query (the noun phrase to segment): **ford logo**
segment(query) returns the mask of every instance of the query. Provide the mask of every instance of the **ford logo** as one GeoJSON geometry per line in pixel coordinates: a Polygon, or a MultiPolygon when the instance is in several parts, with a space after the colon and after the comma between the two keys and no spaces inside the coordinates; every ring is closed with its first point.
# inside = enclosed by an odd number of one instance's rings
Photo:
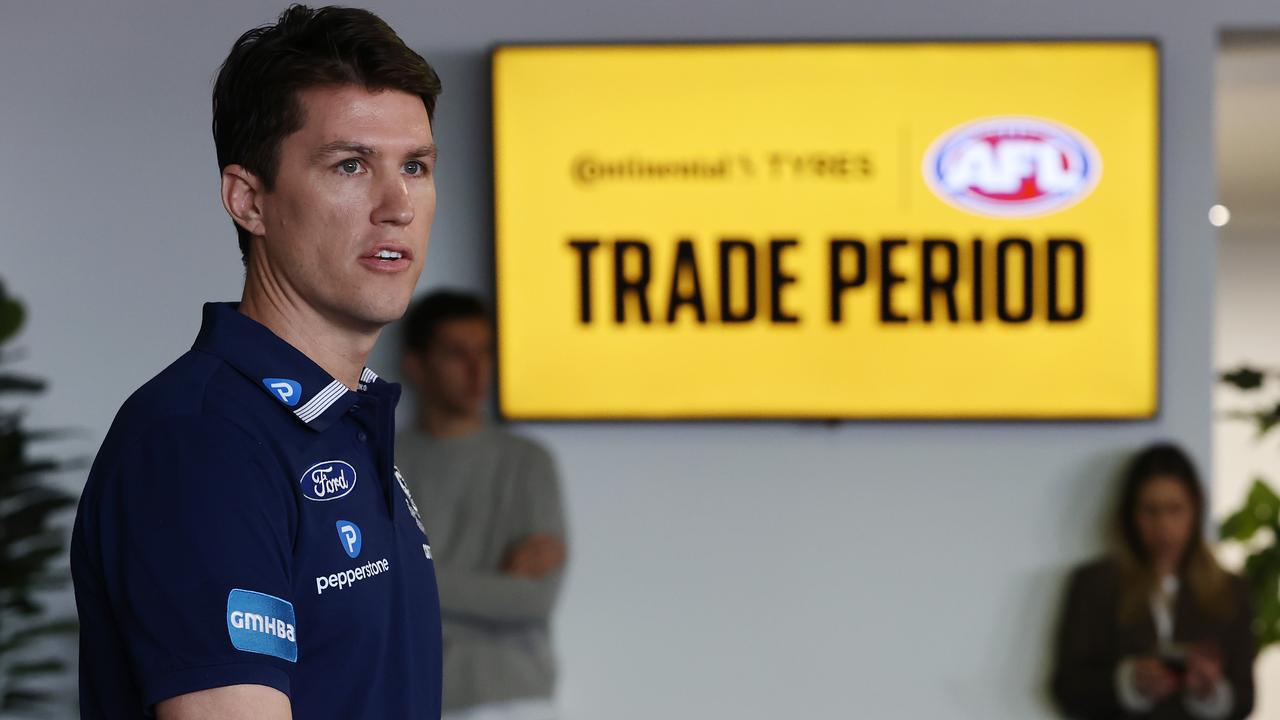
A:
{"type": "Polygon", "coordinates": [[[1001,117],[982,120],[952,129],[933,142],[924,156],[923,172],[927,184],[938,197],[957,208],[980,215],[1004,217],[1032,217],[1062,210],[1084,200],[1098,184],[1102,166],[1100,154],[1088,139],[1069,127],[1043,119],[1024,117],[1001,117]]]}
{"type": "Polygon", "coordinates": [[[345,461],[332,460],[314,464],[303,474],[300,480],[302,494],[309,500],[326,501],[342,498],[351,492],[356,485],[357,475],[353,466],[345,461]]]}

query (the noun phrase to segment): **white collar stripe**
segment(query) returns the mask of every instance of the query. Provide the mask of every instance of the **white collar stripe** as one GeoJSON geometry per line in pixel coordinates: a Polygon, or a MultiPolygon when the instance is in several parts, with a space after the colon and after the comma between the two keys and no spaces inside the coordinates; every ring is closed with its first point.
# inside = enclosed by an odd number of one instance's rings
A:
{"type": "Polygon", "coordinates": [[[364,368],[360,380],[364,383],[370,383],[375,381],[378,379],[378,375],[368,367],[364,368]]]}
{"type": "Polygon", "coordinates": [[[331,389],[327,387],[320,393],[319,393],[310,401],[294,411],[296,416],[305,422],[309,422],[316,415],[315,411],[326,403],[326,399],[331,393],[331,389]]]}
{"type": "Polygon", "coordinates": [[[308,403],[305,414],[312,418],[321,414],[330,405],[348,391],[348,388],[339,381],[335,380],[308,403]]]}
{"type": "Polygon", "coordinates": [[[300,411],[296,412],[297,416],[305,422],[309,423],[317,418],[321,415],[346,392],[346,387],[339,389],[327,390],[321,395],[315,398],[302,409],[306,412],[300,411]]]}
{"type": "Polygon", "coordinates": [[[310,422],[318,417],[343,395],[349,389],[339,381],[334,380],[309,401],[295,411],[295,415],[305,422],[310,422]]]}

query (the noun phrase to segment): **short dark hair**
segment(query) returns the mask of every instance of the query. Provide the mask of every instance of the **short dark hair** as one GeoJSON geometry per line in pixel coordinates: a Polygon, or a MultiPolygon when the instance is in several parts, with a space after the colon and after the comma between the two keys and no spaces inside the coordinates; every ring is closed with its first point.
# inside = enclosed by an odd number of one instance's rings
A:
{"type": "MultiPolygon", "coordinates": [[[[312,87],[355,84],[370,90],[398,90],[421,97],[430,121],[434,118],[435,102],[442,89],[438,74],[381,19],[367,10],[332,6],[313,9],[296,3],[285,10],[274,24],[251,29],[238,38],[219,71],[214,85],[212,128],[220,170],[237,163],[257,175],[268,190],[272,189],[278,168],[280,146],[284,138],[301,128],[306,120],[297,92],[312,87]]],[[[249,233],[236,223],[243,262],[248,262],[249,233]]]]}
{"type": "Polygon", "coordinates": [[[491,317],[487,304],[478,295],[469,292],[453,290],[442,290],[427,294],[414,302],[406,314],[402,329],[402,339],[405,352],[422,352],[428,349],[438,328],[446,322],[461,319],[477,319],[489,321],[491,317]]]}

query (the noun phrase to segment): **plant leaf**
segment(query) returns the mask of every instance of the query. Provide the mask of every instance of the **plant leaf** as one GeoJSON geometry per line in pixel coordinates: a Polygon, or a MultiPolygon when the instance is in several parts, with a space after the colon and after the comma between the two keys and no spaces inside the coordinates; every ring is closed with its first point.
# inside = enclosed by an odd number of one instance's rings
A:
{"type": "Polygon", "coordinates": [[[1260,388],[1263,384],[1266,376],[1264,372],[1247,366],[1241,366],[1235,370],[1221,373],[1219,377],[1220,381],[1233,386],[1240,390],[1252,390],[1260,388]]]}
{"type": "Polygon", "coordinates": [[[51,693],[17,688],[13,688],[6,692],[3,698],[3,702],[0,707],[11,710],[22,709],[33,709],[51,701],[53,697],[51,693]]]}
{"type": "Polygon", "coordinates": [[[1280,425],[1280,404],[1269,409],[1256,411],[1252,415],[1257,425],[1259,437],[1263,436],[1278,425],[1280,425]]]}
{"type": "Polygon", "coordinates": [[[1246,508],[1253,513],[1260,522],[1273,526],[1280,523],[1280,496],[1261,478],[1255,478],[1246,503],[1246,508]]]}
{"type": "Polygon", "coordinates": [[[0,610],[9,609],[21,616],[26,617],[32,617],[39,614],[44,611],[44,606],[28,596],[15,593],[0,606],[0,610]]]}
{"type": "Polygon", "coordinates": [[[10,676],[19,677],[41,675],[59,672],[66,668],[66,661],[51,658],[41,660],[16,663],[7,667],[7,672],[10,676]]]}
{"type": "Polygon", "coordinates": [[[1280,496],[1261,478],[1256,477],[1243,507],[1223,521],[1220,527],[1220,536],[1225,540],[1232,540],[1240,542],[1248,541],[1260,528],[1276,525],[1280,520],[1280,496]]]}
{"type": "Polygon", "coordinates": [[[45,381],[34,378],[16,375],[5,374],[7,375],[0,375],[0,392],[12,392],[16,391],[27,392],[38,392],[45,389],[46,385],[45,381]]]}
{"type": "Polygon", "coordinates": [[[2,288],[0,288],[0,344],[2,344],[17,334],[25,320],[25,310],[22,304],[16,300],[5,295],[2,288]]]}
{"type": "Polygon", "coordinates": [[[1260,526],[1251,514],[1246,509],[1242,509],[1225,518],[1220,526],[1219,534],[1222,539],[1243,542],[1247,541],[1253,536],[1260,526]]]}
{"type": "MultiPolygon", "coordinates": [[[[59,511],[75,505],[75,501],[69,497],[63,496],[41,498],[26,504],[0,516],[0,547],[8,547],[15,541],[36,536],[46,532],[53,515],[59,511]]],[[[60,543],[63,535],[59,530],[57,539],[60,543]]]]}
{"type": "Polygon", "coordinates": [[[43,637],[66,635],[75,633],[79,627],[78,621],[74,619],[65,619],[60,621],[48,622],[23,628],[13,633],[6,642],[0,645],[0,654],[13,651],[43,637]]]}

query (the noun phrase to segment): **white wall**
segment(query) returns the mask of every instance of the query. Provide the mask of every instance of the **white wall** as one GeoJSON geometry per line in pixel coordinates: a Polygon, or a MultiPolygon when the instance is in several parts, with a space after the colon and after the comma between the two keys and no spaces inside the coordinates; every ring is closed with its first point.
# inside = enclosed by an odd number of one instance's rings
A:
{"type": "MultiPolygon", "coordinates": [[[[1280,283],[1276,280],[1280,267],[1280,229],[1264,235],[1234,231],[1229,228],[1221,232],[1218,257],[1217,325],[1215,329],[1215,368],[1233,368],[1242,365],[1280,370],[1280,335],[1276,326],[1276,311],[1280,306],[1280,283]]],[[[1224,416],[1228,411],[1261,409],[1280,401],[1280,394],[1273,385],[1265,391],[1244,393],[1224,385],[1215,392],[1215,407],[1220,412],[1213,425],[1214,473],[1214,514],[1221,517],[1237,509],[1244,501],[1255,477],[1262,476],[1274,486],[1280,487],[1280,436],[1272,434],[1264,441],[1259,441],[1256,425],[1250,421],[1233,420],[1224,416]]]]}
{"type": "MultiPolygon", "coordinates": [[[[1215,368],[1232,368],[1243,364],[1280,369],[1280,333],[1276,332],[1275,309],[1280,306],[1280,288],[1274,275],[1280,270],[1280,234],[1252,232],[1238,225],[1220,230],[1215,354],[1215,368]]],[[[1256,427],[1252,422],[1228,420],[1220,415],[1213,424],[1213,516],[1220,521],[1242,506],[1256,477],[1265,477],[1272,487],[1280,488],[1280,438],[1273,435],[1264,442],[1259,441],[1256,427]]],[[[1262,655],[1256,669],[1256,679],[1260,685],[1258,718],[1280,717],[1280,652],[1272,648],[1262,655]]],[[[1273,386],[1266,394],[1244,393],[1223,386],[1213,393],[1218,413],[1243,409],[1259,409],[1280,400],[1273,386]]],[[[1220,554],[1229,567],[1240,568],[1246,552],[1239,544],[1224,545],[1220,554]]]]}
{"type": "MultiPolygon", "coordinates": [[[[1164,48],[1164,312],[1162,409],[1158,420],[1135,423],[548,425],[525,428],[553,447],[563,471],[574,531],[574,559],[557,630],[564,667],[563,700],[569,718],[941,717],[1022,720],[1053,715],[1043,695],[1049,635],[1064,571],[1100,547],[1098,529],[1116,465],[1128,450],[1157,436],[1180,440],[1207,464],[1210,453],[1210,379],[1215,255],[1203,212],[1214,196],[1211,147],[1213,55],[1218,22],[1280,24],[1280,6],[1263,2],[978,0],[944,3],[916,0],[707,1],[561,0],[493,3],[452,1],[374,5],[445,77],[438,124],[440,210],[425,282],[488,286],[488,218],[484,51],[497,40],[1143,35],[1159,37],[1164,48]]],[[[0,16],[0,275],[32,308],[24,365],[55,380],[31,415],[35,423],[84,428],[78,447],[91,453],[124,396],[190,345],[198,324],[200,301],[235,297],[241,280],[233,233],[215,198],[217,174],[209,131],[209,85],[216,68],[238,32],[270,19],[280,6],[240,0],[187,5],[132,1],[107,4],[3,3],[0,16]]],[[[389,367],[386,347],[374,367],[389,367]]]]}
{"type": "MultiPolygon", "coordinates": [[[[1276,333],[1276,308],[1280,306],[1280,289],[1275,276],[1280,267],[1280,149],[1280,129],[1273,121],[1280,108],[1280,33],[1229,35],[1218,56],[1215,131],[1220,201],[1231,209],[1231,223],[1217,231],[1216,311],[1214,333],[1214,368],[1227,369],[1243,364],[1280,370],[1280,333],[1276,333]]],[[[1214,391],[1213,456],[1213,515],[1220,520],[1238,509],[1245,500],[1255,477],[1263,476],[1275,487],[1280,486],[1280,438],[1274,435],[1260,443],[1254,423],[1227,419],[1226,412],[1271,406],[1280,399],[1274,383],[1262,393],[1243,393],[1222,385],[1214,391]]],[[[1280,652],[1272,648],[1263,654],[1255,670],[1261,687],[1257,717],[1280,717],[1280,652]]],[[[1230,543],[1221,548],[1220,556],[1232,567],[1242,566],[1246,548],[1230,543]]]]}
{"type": "MultiPolygon", "coordinates": [[[[1218,253],[1214,367],[1227,368],[1245,364],[1280,370],[1280,333],[1276,332],[1275,310],[1280,304],[1280,287],[1274,274],[1280,269],[1280,156],[1280,129],[1273,121],[1280,108],[1280,33],[1265,35],[1233,36],[1225,43],[1217,62],[1216,144],[1220,189],[1219,200],[1231,209],[1231,222],[1216,232],[1218,253]]],[[[1280,439],[1274,437],[1265,443],[1256,442],[1256,430],[1251,423],[1227,421],[1220,416],[1214,426],[1215,509],[1222,515],[1242,503],[1254,476],[1261,474],[1280,484],[1280,439]]],[[[1218,411],[1247,408],[1276,399],[1276,393],[1246,394],[1222,386],[1214,393],[1218,411]]]]}

